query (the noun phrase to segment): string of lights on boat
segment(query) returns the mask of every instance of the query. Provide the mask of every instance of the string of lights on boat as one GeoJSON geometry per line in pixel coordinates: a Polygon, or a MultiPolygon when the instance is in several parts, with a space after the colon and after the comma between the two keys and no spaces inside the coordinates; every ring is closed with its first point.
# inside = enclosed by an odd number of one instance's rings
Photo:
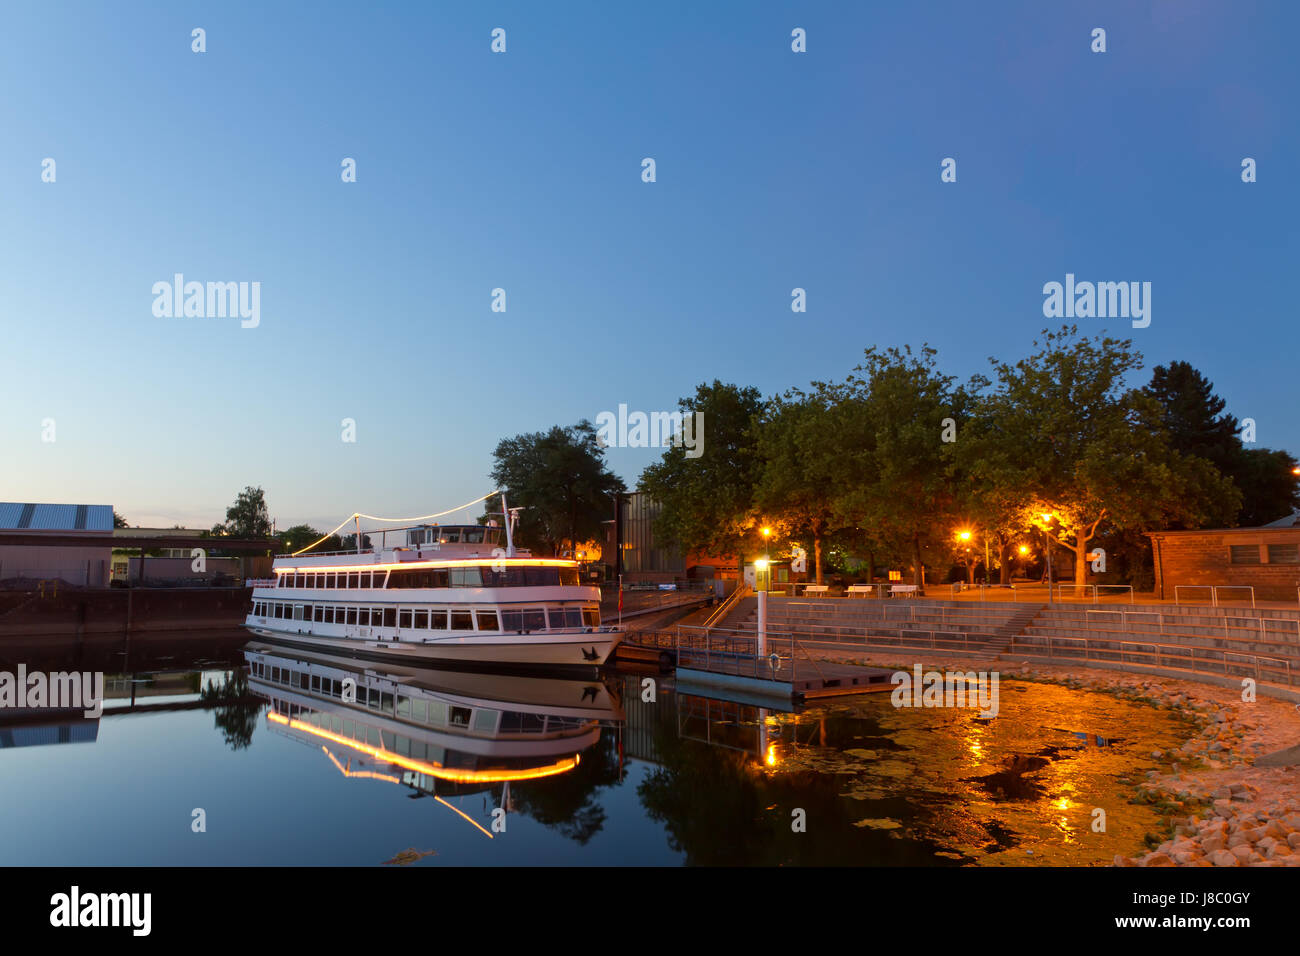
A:
{"type": "Polygon", "coordinates": [[[434,514],[421,516],[397,518],[384,518],[362,513],[354,513],[346,518],[336,527],[311,544],[297,551],[291,553],[293,557],[305,553],[328,539],[349,523],[361,518],[384,523],[410,523],[421,522],[438,518],[464,510],[499,493],[496,489],[478,497],[458,507],[434,514]]]}

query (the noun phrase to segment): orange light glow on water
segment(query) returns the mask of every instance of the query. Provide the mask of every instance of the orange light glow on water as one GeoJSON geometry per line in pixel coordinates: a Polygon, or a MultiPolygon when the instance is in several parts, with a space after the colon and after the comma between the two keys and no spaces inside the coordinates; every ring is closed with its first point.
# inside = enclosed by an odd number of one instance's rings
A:
{"type": "Polygon", "coordinates": [[[487,783],[531,780],[557,775],[573,769],[579,764],[578,755],[558,761],[553,764],[532,769],[480,771],[450,768],[390,752],[381,747],[375,747],[270,711],[267,716],[269,720],[290,728],[327,740],[385,762],[447,781],[462,783],[487,783]]]}

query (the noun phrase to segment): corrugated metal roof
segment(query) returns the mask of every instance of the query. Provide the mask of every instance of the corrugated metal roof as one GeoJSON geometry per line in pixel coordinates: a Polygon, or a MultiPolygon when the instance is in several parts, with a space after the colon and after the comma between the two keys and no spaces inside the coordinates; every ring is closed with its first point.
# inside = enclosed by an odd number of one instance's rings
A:
{"type": "Polygon", "coordinates": [[[113,508],[108,505],[86,505],[0,502],[0,530],[49,530],[58,531],[79,530],[112,532],[113,527],[113,508]]]}

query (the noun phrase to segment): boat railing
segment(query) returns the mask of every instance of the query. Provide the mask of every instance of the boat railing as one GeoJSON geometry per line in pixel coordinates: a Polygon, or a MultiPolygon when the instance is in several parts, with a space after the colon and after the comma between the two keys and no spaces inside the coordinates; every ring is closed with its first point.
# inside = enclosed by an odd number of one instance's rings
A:
{"type": "Polygon", "coordinates": [[[275,554],[275,558],[310,557],[320,557],[344,555],[357,555],[374,554],[377,549],[371,548],[364,548],[359,552],[355,549],[347,549],[331,551],[313,551],[282,553],[275,554]]]}

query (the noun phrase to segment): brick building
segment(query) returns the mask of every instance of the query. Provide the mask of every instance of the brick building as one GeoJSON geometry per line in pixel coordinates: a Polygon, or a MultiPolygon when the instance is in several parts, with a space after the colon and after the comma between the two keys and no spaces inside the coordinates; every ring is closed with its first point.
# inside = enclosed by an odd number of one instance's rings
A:
{"type": "Polygon", "coordinates": [[[1300,527],[1293,516],[1268,526],[1247,528],[1190,531],[1151,532],[1156,593],[1159,598],[1174,599],[1176,587],[1182,585],[1220,585],[1253,587],[1256,600],[1296,601],[1300,578],[1300,527]]]}

